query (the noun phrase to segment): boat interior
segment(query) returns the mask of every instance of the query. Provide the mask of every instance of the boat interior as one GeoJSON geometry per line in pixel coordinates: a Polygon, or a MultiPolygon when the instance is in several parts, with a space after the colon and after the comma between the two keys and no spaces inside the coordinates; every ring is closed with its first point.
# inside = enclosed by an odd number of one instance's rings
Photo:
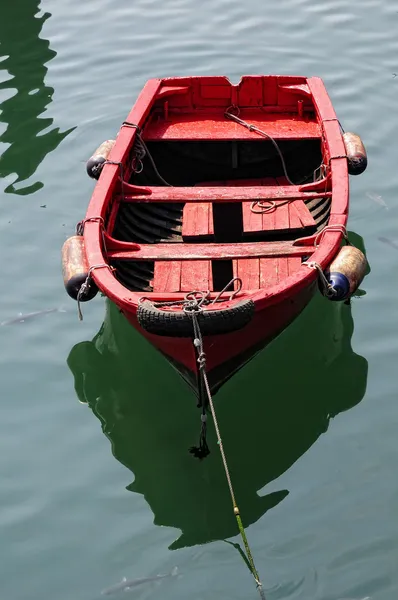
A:
{"type": "MultiPolygon", "coordinates": [[[[317,233],[329,222],[331,195],[321,168],[324,152],[321,131],[310,99],[300,100],[297,95],[288,96],[290,104],[283,107],[243,109],[238,116],[267,134],[261,135],[225,117],[225,107],[210,107],[196,113],[182,107],[165,106],[164,100],[157,103],[141,134],[133,150],[131,175],[111,217],[108,233],[116,240],[144,245],[155,244],[161,251],[166,244],[171,259],[156,260],[155,250],[152,260],[132,260],[133,256],[115,252],[111,259],[117,279],[130,290],[160,293],[188,292],[195,289],[217,292],[224,289],[234,278],[240,278],[243,289],[253,291],[276,284],[297,270],[306,257],[297,253],[267,256],[266,252],[252,252],[255,243],[288,242],[317,233]],[[205,245],[211,253],[210,245],[227,244],[241,248],[241,253],[235,257],[219,253],[204,259],[185,260],[181,250],[200,253],[205,245]],[[151,196],[134,197],[140,187],[150,191],[151,196]],[[180,193],[191,201],[172,201],[180,193]],[[313,194],[303,193],[301,186],[306,186],[313,194]]],[[[226,289],[236,289],[237,280],[226,289]]]]}

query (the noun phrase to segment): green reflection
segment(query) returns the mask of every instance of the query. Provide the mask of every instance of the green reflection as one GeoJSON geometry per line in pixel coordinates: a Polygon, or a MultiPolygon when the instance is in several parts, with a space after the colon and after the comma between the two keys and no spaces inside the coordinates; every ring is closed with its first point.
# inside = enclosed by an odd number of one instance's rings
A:
{"type": "Polygon", "coordinates": [[[51,102],[54,89],[44,84],[47,69],[46,64],[56,56],[56,52],[50,49],[48,41],[40,37],[43,24],[51,15],[47,13],[37,16],[40,0],[14,0],[3,5],[0,23],[0,56],[5,58],[0,63],[0,69],[7,72],[3,74],[0,90],[8,89],[13,94],[0,104],[0,122],[8,124],[6,130],[0,137],[0,141],[9,145],[0,158],[0,177],[7,177],[13,174],[17,174],[17,179],[6,188],[5,192],[23,195],[32,193],[43,187],[43,183],[39,182],[17,190],[15,184],[31,177],[47,154],[55,149],[60,143],[74,128],[61,133],[58,127],[41,133],[53,124],[53,119],[39,117],[51,102]]]}
{"type": "MultiPolygon", "coordinates": [[[[104,323],[94,340],[76,344],[68,358],[68,364],[74,376],[76,393],[81,402],[87,403],[101,423],[103,431],[111,443],[114,457],[134,473],[135,481],[126,489],[143,495],[154,513],[154,524],[181,529],[181,535],[169,548],[174,549],[237,536],[237,528],[212,424],[208,424],[211,455],[200,463],[188,453],[188,448],[198,439],[200,417],[193,394],[161,356],[127,323],[114,305],[108,302],[104,323]]],[[[237,498],[245,527],[254,523],[288,494],[288,490],[278,489],[261,496],[257,492],[292,466],[327,430],[331,418],[359,403],[365,394],[368,368],[367,360],[352,350],[353,320],[349,304],[330,302],[318,294],[299,318],[267,348],[231,379],[218,393],[215,400],[219,423],[237,498]]],[[[363,250],[360,238],[350,234],[350,240],[363,250]]]]}

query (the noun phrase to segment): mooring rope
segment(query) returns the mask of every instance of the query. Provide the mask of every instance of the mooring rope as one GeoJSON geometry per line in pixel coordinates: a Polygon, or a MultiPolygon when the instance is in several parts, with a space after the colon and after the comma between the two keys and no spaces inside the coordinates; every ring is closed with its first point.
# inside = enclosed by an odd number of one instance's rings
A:
{"type": "MultiPolygon", "coordinates": [[[[308,176],[305,176],[296,183],[291,180],[288,174],[285,160],[277,142],[271,135],[258,127],[244,120],[239,117],[240,111],[239,107],[235,105],[231,105],[224,113],[224,116],[229,119],[244,127],[250,131],[270,140],[279,156],[282,164],[282,168],[286,179],[290,185],[299,185],[305,181],[308,176]],[[231,110],[231,109],[236,111],[235,115],[231,110]]],[[[253,202],[251,208],[252,212],[268,212],[276,207],[272,203],[270,207],[265,206],[261,206],[262,202],[253,202]],[[264,210],[257,211],[253,210],[254,204],[258,204],[259,208],[264,210]]],[[[313,171],[314,181],[315,181],[315,173],[323,167],[323,163],[313,171]]]]}
{"type": "MultiPolygon", "coordinates": [[[[262,600],[265,600],[265,595],[262,586],[253,558],[241,518],[239,508],[237,504],[231,478],[221,437],[210,388],[206,371],[206,355],[204,351],[203,340],[198,319],[198,313],[204,311],[195,297],[191,300],[188,300],[184,307],[184,311],[191,316],[193,325],[194,337],[193,342],[198,354],[199,372],[204,385],[214,424],[223,464],[226,477],[233,505],[233,511],[237,521],[239,531],[241,535],[246,551],[248,560],[252,574],[256,582],[262,600]]],[[[202,425],[207,423],[203,418],[204,403],[202,402],[202,425]]]]}
{"type": "Polygon", "coordinates": [[[134,157],[132,163],[132,168],[134,173],[138,174],[142,172],[144,168],[143,163],[145,156],[149,156],[148,157],[151,163],[154,171],[159,180],[166,186],[173,187],[172,184],[168,183],[162,176],[159,172],[156,165],[154,160],[146,144],[141,135],[142,131],[140,127],[136,124],[124,120],[123,125],[136,129],[136,136],[135,143],[133,149],[134,153],[134,157]]]}

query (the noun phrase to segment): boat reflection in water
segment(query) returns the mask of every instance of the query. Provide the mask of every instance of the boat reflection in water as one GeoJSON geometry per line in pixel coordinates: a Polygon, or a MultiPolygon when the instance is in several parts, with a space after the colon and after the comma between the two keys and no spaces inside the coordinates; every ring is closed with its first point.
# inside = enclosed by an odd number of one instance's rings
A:
{"type": "MultiPolygon", "coordinates": [[[[114,456],[134,474],[136,480],[126,489],[143,495],[153,512],[155,524],[180,529],[182,534],[169,548],[175,549],[227,538],[238,534],[237,527],[211,419],[208,428],[208,442],[212,454],[200,462],[188,452],[189,447],[197,443],[200,426],[200,414],[194,395],[169,365],[125,320],[114,305],[108,303],[105,321],[93,341],[76,344],[67,359],[75,379],[75,388],[80,401],[88,404],[101,423],[103,431],[110,441],[114,456]]],[[[330,419],[360,402],[365,393],[368,367],[366,359],[354,352],[351,345],[353,323],[350,306],[328,301],[318,293],[298,319],[224,386],[215,399],[217,415],[238,502],[245,527],[255,522],[289,493],[281,489],[260,497],[257,491],[287,470],[327,431],[330,419]]],[[[361,240],[355,235],[355,244],[361,248],[361,240]]]]}

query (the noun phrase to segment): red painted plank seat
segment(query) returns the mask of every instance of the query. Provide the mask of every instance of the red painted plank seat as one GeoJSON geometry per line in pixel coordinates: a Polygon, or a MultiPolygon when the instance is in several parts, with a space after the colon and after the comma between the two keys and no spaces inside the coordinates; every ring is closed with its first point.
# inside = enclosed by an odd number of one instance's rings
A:
{"type": "Polygon", "coordinates": [[[234,277],[239,277],[242,281],[242,288],[246,290],[266,289],[273,285],[278,283],[288,276],[296,272],[301,266],[301,257],[275,257],[273,258],[249,259],[243,259],[233,260],[233,269],[234,277]]]}
{"type": "Polygon", "coordinates": [[[153,292],[179,292],[177,291],[188,292],[194,290],[212,291],[213,289],[211,260],[202,260],[196,261],[155,261],[153,284],[153,292]]]}
{"type": "Polygon", "coordinates": [[[214,235],[213,214],[212,203],[208,202],[204,203],[186,203],[183,210],[182,237],[184,241],[207,241],[214,241],[214,235]]]}
{"type": "MultiPolygon", "coordinates": [[[[260,141],[264,139],[256,133],[229,119],[225,118],[223,112],[209,112],[200,113],[196,112],[194,116],[190,113],[173,114],[171,118],[165,119],[160,116],[147,124],[144,130],[144,141],[154,141],[209,140],[213,141],[220,140],[247,140],[260,141]]],[[[250,109],[243,109],[239,117],[269,134],[275,139],[321,139],[321,130],[315,118],[311,119],[279,113],[267,113],[250,109]]]]}
{"type": "MultiPolygon", "coordinates": [[[[315,222],[303,200],[299,199],[281,205],[269,212],[252,212],[251,207],[251,202],[242,202],[244,233],[255,234],[263,231],[286,230],[292,229],[301,230],[315,226],[315,222]]],[[[234,276],[242,279],[243,288],[252,290],[266,287],[279,282],[281,278],[293,273],[300,267],[301,261],[300,257],[280,257],[282,258],[242,259],[233,260],[233,268],[234,276]]],[[[189,203],[184,206],[182,234],[184,241],[211,241],[214,234],[211,203],[201,203],[197,204],[189,203]]],[[[241,180],[222,182],[215,182],[199,184],[204,187],[217,185],[224,186],[270,186],[287,185],[286,178],[264,178],[259,180],[241,180]]],[[[173,291],[169,289],[156,290],[157,291],[173,291]]]]}
{"type": "MultiPolygon", "coordinates": [[[[278,203],[277,194],[274,193],[276,208],[269,212],[252,212],[251,207],[252,202],[242,202],[243,220],[243,231],[250,234],[276,230],[280,231],[292,229],[299,230],[300,235],[305,235],[304,230],[315,226],[315,222],[304,202],[301,198],[284,203],[278,203]]],[[[186,203],[183,210],[183,217],[182,236],[184,241],[196,240],[205,241],[210,241],[214,233],[212,214],[212,203],[186,203]]],[[[262,178],[264,179],[209,182],[199,184],[194,188],[207,187],[258,187],[269,188],[274,190],[281,186],[286,186],[286,180],[282,178],[275,179],[271,178],[262,178]]]]}

